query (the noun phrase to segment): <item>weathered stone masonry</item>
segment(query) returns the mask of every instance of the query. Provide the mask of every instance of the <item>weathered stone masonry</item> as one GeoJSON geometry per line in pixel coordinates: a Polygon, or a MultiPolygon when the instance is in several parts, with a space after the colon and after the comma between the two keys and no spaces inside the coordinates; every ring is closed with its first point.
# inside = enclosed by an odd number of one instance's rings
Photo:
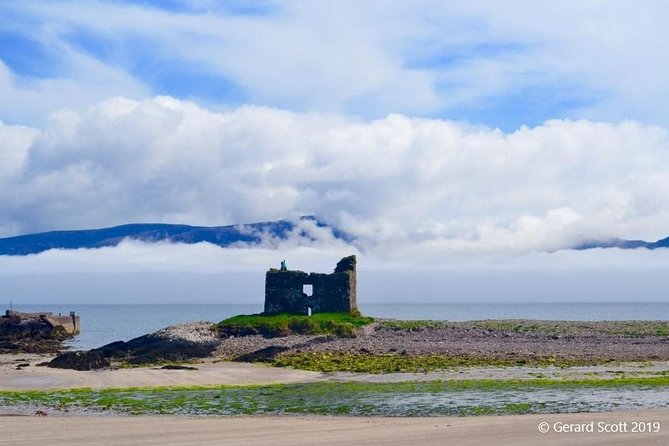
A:
{"type": "Polygon", "coordinates": [[[350,312],[357,309],[356,280],[356,256],[343,257],[337,264],[333,274],[314,273],[308,273],[296,270],[281,270],[272,268],[266,273],[265,294],[265,304],[264,313],[269,314],[285,313],[298,314],[309,314],[309,308],[312,314],[327,312],[350,312]],[[303,292],[304,285],[312,285],[313,289],[312,297],[303,292]]]}
{"type": "Polygon", "coordinates": [[[5,314],[2,318],[6,328],[10,325],[17,329],[21,326],[27,326],[31,324],[40,322],[53,329],[60,327],[67,333],[74,336],[80,332],[80,317],[73,312],[70,312],[69,316],[57,316],[50,312],[27,313],[10,310],[6,310],[5,314]]]}

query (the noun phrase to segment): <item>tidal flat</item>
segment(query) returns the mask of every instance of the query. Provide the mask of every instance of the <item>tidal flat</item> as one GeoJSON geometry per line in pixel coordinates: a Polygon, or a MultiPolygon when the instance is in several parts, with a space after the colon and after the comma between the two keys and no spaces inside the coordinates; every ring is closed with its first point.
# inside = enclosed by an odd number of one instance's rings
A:
{"type": "Polygon", "coordinates": [[[541,378],[529,380],[464,380],[382,383],[333,381],[289,384],[240,386],[141,387],[117,389],[79,389],[44,391],[0,391],[0,408],[15,413],[34,413],[35,409],[61,413],[96,413],[142,415],[281,415],[290,414],[400,417],[405,416],[457,416],[519,414],[534,414],[613,411],[669,407],[669,376],[636,376],[613,379],[592,378],[573,380],[556,380],[541,378]]]}
{"type": "Polygon", "coordinates": [[[510,367],[517,366],[540,367],[554,366],[563,367],[586,366],[624,362],[669,361],[668,321],[557,321],[535,320],[488,320],[463,322],[416,320],[376,320],[356,329],[353,336],[314,335],[296,334],[285,336],[265,336],[258,334],[223,337],[216,351],[217,356],[227,359],[248,362],[262,362],[278,366],[324,372],[341,371],[374,373],[427,372],[458,367],[510,367]]]}
{"type": "MultiPolygon", "coordinates": [[[[0,384],[0,413],[33,414],[38,410],[59,414],[185,415],[189,416],[272,415],[319,415],[393,417],[500,415],[619,411],[669,408],[669,346],[666,335],[669,325],[666,321],[594,321],[588,322],[519,320],[462,322],[366,320],[345,330],[331,322],[309,323],[282,318],[256,333],[250,330],[260,323],[257,319],[233,318],[234,325],[223,327],[204,322],[173,326],[139,339],[151,340],[150,358],[155,359],[156,340],[174,347],[174,340],[185,340],[177,360],[166,357],[153,362],[132,361],[135,353],[146,356],[143,347],[128,350],[102,370],[37,367],[46,361],[23,362],[23,358],[8,358],[2,369],[4,379],[0,384]],[[195,341],[207,344],[210,352],[206,358],[181,358],[195,341]],[[188,367],[175,366],[172,361],[188,361],[188,367]]],[[[132,347],[140,341],[127,342],[132,347]]]]}

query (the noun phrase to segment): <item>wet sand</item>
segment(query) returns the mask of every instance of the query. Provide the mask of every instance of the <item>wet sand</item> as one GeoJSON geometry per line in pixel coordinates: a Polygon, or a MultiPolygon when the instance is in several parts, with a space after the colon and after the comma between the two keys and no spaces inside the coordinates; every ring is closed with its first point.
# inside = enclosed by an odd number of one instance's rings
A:
{"type": "Polygon", "coordinates": [[[0,355],[0,390],[39,390],[77,388],[87,387],[96,389],[103,388],[116,388],[161,386],[229,385],[309,382],[318,379],[322,374],[315,372],[269,367],[264,365],[207,360],[200,363],[190,364],[198,370],[164,370],[157,367],[146,367],[110,370],[88,371],[79,371],[35,366],[39,363],[49,359],[47,356],[31,355],[0,355]],[[17,365],[28,362],[30,366],[17,369],[17,365]]]}
{"type": "Polygon", "coordinates": [[[664,361],[612,364],[563,368],[557,367],[477,367],[457,368],[426,373],[398,373],[376,374],[339,372],[324,373],[274,367],[263,365],[207,359],[190,365],[198,370],[163,370],[158,367],[144,367],[112,370],[80,371],[35,366],[51,357],[42,355],[22,354],[18,355],[0,355],[0,390],[40,390],[78,388],[113,388],[167,386],[232,385],[286,383],[299,383],[319,381],[396,382],[409,381],[462,380],[492,379],[496,380],[545,378],[558,380],[595,378],[600,379],[610,379],[619,377],[623,374],[629,377],[637,376],[648,377],[665,375],[669,369],[669,362],[664,361]],[[18,363],[31,365],[17,369],[18,363]]]}
{"type": "Polygon", "coordinates": [[[79,444],[107,446],[112,445],[220,445],[224,444],[245,445],[285,445],[289,446],[312,445],[433,445],[539,445],[546,446],[569,445],[669,445],[669,409],[651,411],[511,416],[456,418],[447,417],[435,418],[291,417],[231,417],[227,418],[145,417],[110,417],[54,416],[0,417],[0,444],[23,445],[47,444],[53,446],[79,444]],[[552,431],[544,434],[540,433],[538,427],[544,421],[553,426],[555,422],[572,423],[593,423],[596,431],[599,423],[610,426],[626,422],[628,432],[633,421],[658,421],[662,427],[659,433],[557,433],[552,431]]]}
{"type": "MultiPolygon", "coordinates": [[[[669,409],[654,409],[631,412],[623,412],[506,416],[405,418],[283,416],[229,417],[144,416],[136,417],[114,415],[96,416],[69,415],[52,411],[45,417],[0,415],[0,444],[25,445],[41,444],[58,445],[84,444],[97,445],[217,445],[224,444],[247,445],[343,445],[347,444],[420,445],[487,445],[541,444],[545,446],[558,445],[669,445],[669,409]],[[658,421],[662,427],[659,433],[539,433],[538,426],[544,420],[552,427],[556,422],[605,424],[627,422],[627,431],[631,430],[633,421],[658,421]]],[[[16,390],[88,387],[95,388],[119,388],[135,386],[164,386],[308,382],[326,380],[379,382],[441,379],[533,379],[539,374],[556,379],[572,379],[580,377],[616,377],[620,371],[630,374],[639,373],[645,376],[666,372],[669,366],[666,362],[612,365],[563,369],[518,367],[457,369],[425,374],[395,374],[377,375],[342,373],[326,374],[241,363],[206,361],[192,365],[199,370],[162,370],[155,368],[142,368],[83,372],[34,366],[49,357],[35,355],[0,355],[0,390],[16,390]],[[27,363],[32,365],[17,369],[18,364],[27,363]]]]}
{"type": "Polygon", "coordinates": [[[338,372],[326,374],[329,379],[336,381],[349,381],[377,383],[400,382],[467,380],[514,380],[525,379],[530,380],[540,378],[555,380],[612,379],[623,377],[656,377],[665,376],[669,371],[669,362],[665,361],[646,362],[629,362],[591,366],[559,367],[555,366],[537,367],[522,366],[504,367],[460,367],[423,373],[395,373],[379,374],[344,372],[338,372]]]}

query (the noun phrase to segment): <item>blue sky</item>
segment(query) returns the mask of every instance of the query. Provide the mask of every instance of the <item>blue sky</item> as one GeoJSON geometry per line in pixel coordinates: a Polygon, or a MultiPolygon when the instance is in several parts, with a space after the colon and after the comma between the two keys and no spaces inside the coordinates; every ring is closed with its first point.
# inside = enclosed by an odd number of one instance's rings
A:
{"type": "MultiPolygon", "coordinates": [[[[584,240],[619,238],[655,240],[669,235],[669,58],[665,57],[669,31],[669,3],[662,1],[591,0],[575,2],[536,1],[356,0],[233,1],[11,0],[0,2],[0,237],[59,229],[95,228],[135,222],[223,225],[315,215],[359,237],[358,247],[341,246],[325,232],[308,247],[291,238],[275,251],[264,246],[247,252],[199,247],[123,245],[117,249],[70,253],[50,252],[24,259],[1,259],[0,273],[24,281],[38,273],[97,274],[150,271],[219,274],[209,266],[231,264],[254,274],[284,257],[306,269],[331,268],[332,261],[357,249],[362,265],[391,273],[411,267],[433,268],[434,300],[451,287],[451,277],[461,277],[460,288],[466,296],[472,274],[518,277],[505,286],[508,297],[521,293],[523,276],[568,277],[555,282],[577,283],[585,267],[602,287],[585,292],[595,300],[612,293],[607,277],[630,270],[629,284],[669,264],[669,254],[563,252],[584,240]]],[[[647,298],[658,299],[656,286],[647,298]]]]}
{"type": "Polygon", "coordinates": [[[586,1],[561,6],[549,1],[379,1],[116,0],[29,0],[0,2],[0,119],[5,138],[0,172],[6,194],[0,224],[0,235],[63,227],[88,227],[136,221],[178,221],[196,224],[222,224],[318,213],[340,222],[366,220],[380,232],[415,240],[432,237],[481,238],[483,233],[519,231],[527,226],[524,219],[579,221],[579,227],[560,239],[566,244],[579,237],[626,236],[652,238],[664,235],[664,202],[651,192],[664,184],[669,93],[669,59],[662,57],[669,34],[665,25],[669,7],[662,2],[586,1]],[[395,215],[387,191],[416,203],[412,218],[395,215]],[[336,154],[349,151],[353,147],[354,165],[341,167],[336,154]],[[602,211],[610,213],[608,228],[594,221],[602,211]],[[591,188],[593,198],[581,201],[578,193],[591,188]],[[208,192],[212,186],[228,192],[216,197],[208,192]],[[114,199],[119,192],[129,197],[125,203],[114,199]],[[344,175],[361,167],[357,178],[344,175]],[[188,156],[210,160],[202,165],[188,156]],[[104,187],[92,186],[102,177],[104,187]]]}
{"type": "Polygon", "coordinates": [[[503,6],[485,1],[470,5],[446,1],[401,2],[249,1],[91,1],[67,0],[56,2],[34,0],[3,2],[0,6],[0,58],[13,82],[4,88],[26,102],[19,109],[0,103],[0,119],[7,123],[42,124],[55,108],[83,108],[109,96],[122,96],[139,99],[163,94],[222,110],[246,104],[270,106],[293,111],[338,113],[372,119],[394,113],[467,122],[511,131],[523,125],[537,126],[549,119],[638,120],[653,124],[665,124],[669,115],[657,101],[668,93],[664,59],[660,56],[666,36],[663,25],[667,7],[658,2],[584,2],[559,8],[549,2],[512,1],[503,6]],[[46,104],[25,98],[31,89],[50,88],[46,104]],[[63,83],[80,86],[81,97],[59,92],[63,83]]]}

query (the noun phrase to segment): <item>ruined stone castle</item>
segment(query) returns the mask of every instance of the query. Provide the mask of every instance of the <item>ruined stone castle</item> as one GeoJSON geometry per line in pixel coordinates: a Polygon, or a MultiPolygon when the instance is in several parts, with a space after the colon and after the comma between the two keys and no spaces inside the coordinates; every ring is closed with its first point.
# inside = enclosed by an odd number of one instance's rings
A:
{"type": "Polygon", "coordinates": [[[303,271],[283,269],[286,263],[282,262],[282,269],[271,268],[266,274],[265,289],[265,302],[264,313],[269,314],[285,313],[298,314],[311,314],[329,312],[348,312],[357,311],[356,278],[356,257],[353,255],[342,259],[337,264],[334,272],[330,274],[320,273],[307,273],[303,271]]]}

